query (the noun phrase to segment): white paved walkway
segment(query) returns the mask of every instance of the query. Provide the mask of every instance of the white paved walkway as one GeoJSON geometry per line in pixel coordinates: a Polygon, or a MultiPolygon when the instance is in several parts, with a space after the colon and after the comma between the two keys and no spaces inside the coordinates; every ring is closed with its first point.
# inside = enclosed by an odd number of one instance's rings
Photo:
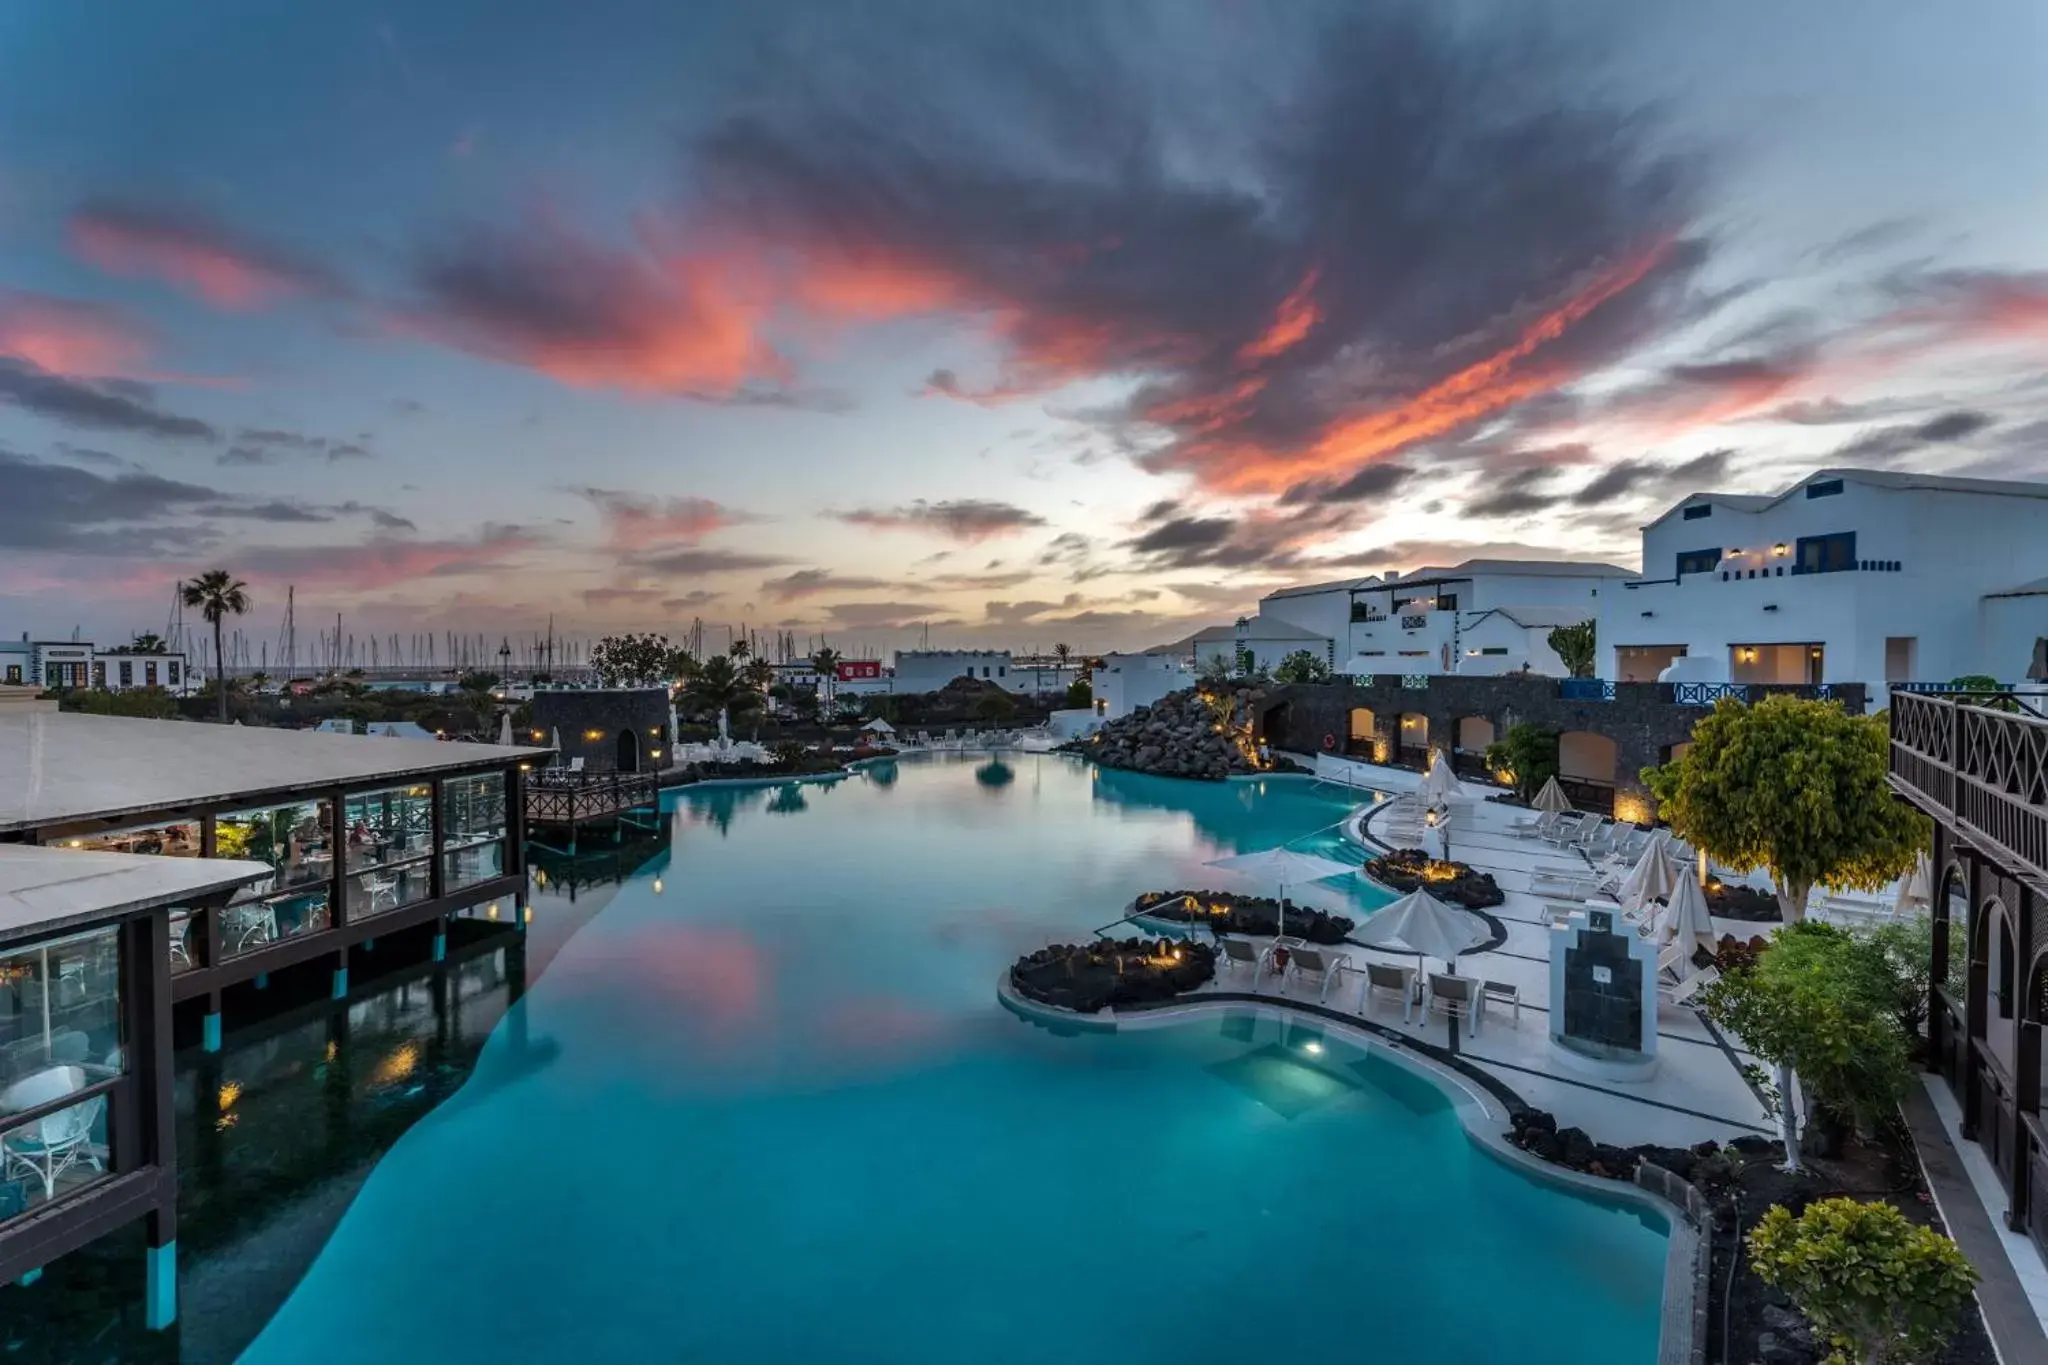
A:
{"type": "MultiPolygon", "coordinates": [[[[1507,939],[1498,949],[1460,957],[1459,973],[1516,985],[1520,998],[1519,1021],[1501,1005],[1489,1005],[1476,1033],[1460,1027],[1459,1054],[1497,1077],[1531,1104],[1552,1111],[1561,1126],[1580,1126],[1597,1141],[1623,1146],[1645,1143],[1688,1145],[1707,1139],[1725,1140],[1745,1133],[1775,1136],[1774,1120],[1741,1073],[1742,1063],[1754,1061],[1691,1009],[1660,1004],[1657,1072],[1643,1083],[1599,1079],[1571,1070],[1549,1038],[1549,919],[1544,903],[1527,891],[1531,872],[1540,865],[1556,866],[1579,856],[1509,834],[1510,822],[1529,813],[1474,796],[1453,806],[1450,856],[1493,875],[1506,895],[1506,903],[1487,912],[1506,926],[1507,939]]],[[[1282,986],[1272,974],[1240,969],[1221,972],[1209,990],[1257,992],[1278,999],[1318,999],[1318,987],[1305,983],[1282,986]]],[[[1404,1023],[1399,1007],[1381,1000],[1364,1017],[1440,1047],[1448,1046],[1450,1026],[1446,1021],[1404,1023]]],[[[1320,1003],[1340,1011],[1361,1013],[1363,971],[1345,974],[1320,1003]]],[[[1410,790],[1421,775],[1404,770],[1359,765],[1362,781],[1384,791],[1410,790]]],[[[1375,960],[1415,967],[1415,956],[1347,945],[1336,950],[1357,966],[1375,960]]],[[[1368,834],[1385,821],[1385,809],[1367,820],[1368,834]]]]}

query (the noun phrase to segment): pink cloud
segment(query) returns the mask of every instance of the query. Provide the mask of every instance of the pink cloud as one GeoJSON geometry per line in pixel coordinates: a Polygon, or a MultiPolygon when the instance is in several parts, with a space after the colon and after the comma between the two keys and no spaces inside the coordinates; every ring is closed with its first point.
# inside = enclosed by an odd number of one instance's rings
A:
{"type": "Polygon", "coordinates": [[[24,292],[0,291],[0,353],[22,359],[49,373],[73,376],[109,376],[129,373],[151,347],[147,331],[123,313],[105,305],[24,292]]]}
{"type": "Polygon", "coordinates": [[[155,277],[218,308],[239,312],[257,309],[295,295],[338,293],[336,278],[314,263],[249,239],[229,227],[203,217],[156,208],[102,201],[81,207],[69,224],[69,243],[76,254],[106,272],[129,277],[155,277]]]}

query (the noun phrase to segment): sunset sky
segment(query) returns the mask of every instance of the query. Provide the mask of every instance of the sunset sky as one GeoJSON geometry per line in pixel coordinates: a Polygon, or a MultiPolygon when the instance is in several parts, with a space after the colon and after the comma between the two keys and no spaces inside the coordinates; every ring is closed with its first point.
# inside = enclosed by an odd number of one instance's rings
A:
{"type": "Polygon", "coordinates": [[[161,631],[176,578],[221,565],[251,583],[250,638],[274,637],[289,583],[302,611],[369,633],[660,630],[788,629],[856,653],[909,643],[1142,648],[1232,618],[1273,585],[1496,555],[1635,559],[1638,526],[1693,489],[1773,490],[1824,464],[2048,479],[2048,6],[2029,0],[1929,6],[1810,3],[1039,3],[277,3],[25,0],[0,8],[0,631],[161,631]]]}

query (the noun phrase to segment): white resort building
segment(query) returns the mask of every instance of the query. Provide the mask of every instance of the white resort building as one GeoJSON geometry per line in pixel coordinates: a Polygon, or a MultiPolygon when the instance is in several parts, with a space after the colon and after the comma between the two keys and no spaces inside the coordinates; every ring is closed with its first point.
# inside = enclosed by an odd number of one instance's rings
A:
{"type": "Polygon", "coordinates": [[[1149,706],[1171,693],[1193,686],[1196,676],[1185,656],[1169,652],[1105,655],[1089,677],[1095,716],[1103,720],[1118,719],[1140,706],[1149,706]]]}
{"type": "Polygon", "coordinates": [[[1876,698],[1888,684],[1944,682],[1967,674],[1988,675],[2009,683],[2048,671],[2048,485],[1842,468],[1817,472],[1773,496],[1700,493],[1686,498],[1643,529],[1643,574],[1599,601],[1597,674],[1609,680],[1787,684],[1864,683],[1876,698]]]}
{"type": "Polygon", "coordinates": [[[88,641],[59,641],[33,640],[25,631],[18,640],[0,640],[0,685],[69,688],[98,687],[116,691],[156,686],[179,692],[197,682],[184,655],[174,653],[142,652],[119,648],[103,650],[88,641]]]}

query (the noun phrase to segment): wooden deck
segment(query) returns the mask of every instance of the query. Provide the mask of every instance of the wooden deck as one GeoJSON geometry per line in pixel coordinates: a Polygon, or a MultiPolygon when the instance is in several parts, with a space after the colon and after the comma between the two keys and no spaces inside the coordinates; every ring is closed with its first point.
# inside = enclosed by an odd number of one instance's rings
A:
{"type": "Polygon", "coordinates": [[[530,840],[543,847],[548,847],[537,835],[567,840],[566,847],[552,851],[575,854],[580,831],[589,826],[609,829],[616,834],[624,823],[652,824],[659,810],[659,775],[653,772],[631,773],[572,773],[550,770],[527,774],[523,787],[523,813],[530,840]]]}

